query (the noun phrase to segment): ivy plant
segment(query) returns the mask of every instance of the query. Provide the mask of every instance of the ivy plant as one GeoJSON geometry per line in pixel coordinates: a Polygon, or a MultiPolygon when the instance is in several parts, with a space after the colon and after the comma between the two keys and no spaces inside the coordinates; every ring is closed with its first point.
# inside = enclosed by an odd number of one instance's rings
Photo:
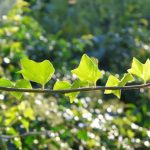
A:
{"type": "Polygon", "coordinates": [[[52,93],[59,92],[60,92],[66,95],[65,96],[69,97],[70,101],[71,102],[75,101],[74,100],[78,95],[81,91],[97,90],[100,89],[105,90],[104,94],[113,94],[119,98],[121,97],[121,90],[128,82],[132,82],[135,80],[134,77],[135,76],[142,79],[144,82],[143,86],[138,86],[136,85],[131,88],[137,88],[146,87],[150,85],[145,83],[150,80],[150,72],[149,68],[150,64],[150,60],[148,58],[147,60],[144,64],[135,58],[133,58],[133,61],[130,69],[127,70],[128,73],[125,73],[121,79],[113,75],[109,76],[105,86],[96,86],[97,81],[101,78],[102,78],[102,74],[98,66],[98,61],[96,58],[90,57],[85,54],[84,54],[81,59],[79,66],[71,71],[72,74],[76,75],[77,79],[71,83],[68,81],[56,81],[53,87],[53,90],[45,89],[44,88],[46,83],[48,83],[52,77],[55,71],[55,70],[52,64],[49,60],[45,60],[41,62],[36,62],[27,58],[23,58],[21,61],[21,67],[22,69],[17,73],[21,73],[24,79],[20,79],[15,82],[13,82],[9,80],[4,78],[0,78],[0,84],[1,90],[7,90],[2,87],[10,88],[9,89],[10,93],[18,99],[22,97],[21,89],[25,91],[28,90],[28,92],[54,92],[52,93]],[[33,89],[31,84],[30,81],[34,82],[41,85],[41,89],[33,89]]]}

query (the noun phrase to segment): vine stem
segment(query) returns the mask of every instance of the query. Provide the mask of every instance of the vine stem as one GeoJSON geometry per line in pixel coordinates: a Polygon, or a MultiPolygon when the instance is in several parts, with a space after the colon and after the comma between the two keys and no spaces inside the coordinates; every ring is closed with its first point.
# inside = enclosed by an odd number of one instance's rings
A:
{"type": "Polygon", "coordinates": [[[67,89],[59,90],[45,89],[41,89],[37,88],[36,90],[36,88],[32,89],[20,88],[4,87],[0,86],[0,91],[15,92],[21,92],[36,93],[42,93],[57,94],[62,94],[76,92],[92,91],[99,90],[131,90],[144,88],[148,88],[150,87],[150,83],[146,83],[148,84],[131,85],[127,86],[99,86],[93,87],[95,86],[89,87],[85,87],[74,89],[67,89]]]}

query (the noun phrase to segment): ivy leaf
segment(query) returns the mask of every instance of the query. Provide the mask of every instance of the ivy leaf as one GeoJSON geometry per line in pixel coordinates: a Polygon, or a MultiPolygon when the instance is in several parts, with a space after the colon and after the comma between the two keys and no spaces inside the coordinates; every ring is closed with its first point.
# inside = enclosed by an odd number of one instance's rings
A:
{"type": "MultiPolygon", "coordinates": [[[[15,85],[13,86],[16,88],[23,88],[32,89],[32,87],[29,81],[22,79],[21,80],[17,80],[15,85]]],[[[14,96],[19,100],[21,98],[23,94],[20,92],[12,92],[10,93],[14,96]]]]}
{"type": "Polygon", "coordinates": [[[71,71],[73,74],[77,75],[78,78],[82,81],[87,81],[89,84],[94,85],[92,84],[96,85],[96,81],[101,77],[101,73],[99,69],[98,70],[98,65],[97,61],[92,58],[88,57],[85,53],[82,57],[79,65],[78,68],[75,69],[71,71]]]}
{"type": "MultiPolygon", "coordinates": [[[[19,88],[25,88],[32,89],[32,87],[29,81],[23,79],[15,81],[17,82],[15,83],[14,83],[7,79],[3,78],[1,78],[0,81],[0,86],[4,87],[19,88]]],[[[18,99],[20,99],[21,98],[23,94],[20,92],[11,92],[11,96],[12,95],[18,99]]]]}
{"type": "Polygon", "coordinates": [[[128,69],[128,72],[133,74],[140,78],[142,76],[143,68],[143,64],[134,57],[133,60],[131,69],[128,69]]]}
{"type": "Polygon", "coordinates": [[[148,58],[147,60],[143,66],[143,73],[144,79],[143,79],[145,82],[150,80],[150,60],[148,58]]]}
{"type": "Polygon", "coordinates": [[[28,118],[32,120],[33,120],[35,119],[35,115],[33,109],[31,107],[27,107],[29,108],[24,109],[23,113],[24,117],[28,118]]]}
{"type": "MultiPolygon", "coordinates": [[[[76,79],[72,85],[71,84],[71,89],[76,89],[82,87],[84,87],[88,85],[88,82],[80,81],[82,80],[77,79],[77,81],[76,79]]],[[[71,103],[73,103],[75,99],[78,95],[80,92],[73,92],[71,93],[66,93],[65,95],[69,97],[71,103]]]]}
{"type": "Polygon", "coordinates": [[[27,131],[28,132],[29,132],[29,128],[30,124],[28,120],[27,119],[23,119],[23,117],[20,121],[24,127],[27,131]]]}
{"type": "MultiPolygon", "coordinates": [[[[57,81],[55,84],[53,89],[56,90],[60,90],[71,89],[72,85],[67,81],[57,81]]],[[[71,93],[66,94],[64,95],[67,96],[70,98],[71,98],[70,95],[71,97],[71,93]]]]}
{"type": "MultiPolygon", "coordinates": [[[[106,86],[125,86],[127,82],[132,82],[134,79],[132,75],[128,73],[126,74],[124,74],[123,78],[120,80],[116,77],[112,75],[110,75],[107,81],[106,86]]],[[[103,93],[107,94],[111,94],[111,93],[115,95],[119,98],[120,98],[121,94],[121,90],[105,90],[105,92],[103,93]]]]}
{"type": "Polygon", "coordinates": [[[144,80],[145,84],[149,79],[150,81],[150,72],[149,68],[150,64],[150,60],[148,58],[147,61],[146,60],[145,64],[141,63],[140,61],[135,58],[133,58],[133,60],[132,64],[131,69],[128,69],[128,72],[144,80]]]}
{"type": "Polygon", "coordinates": [[[14,86],[13,82],[12,82],[9,80],[4,78],[0,78],[0,86],[5,87],[13,87],[14,86]]]}
{"type": "Polygon", "coordinates": [[[133,77],[130,73],[126,73],[126,75],[125,73],[119,84],[119,86],[125,86],[127,82],[131,82],[135,80],[134,79],[133,77]]]}
{"type": "Polygon", "coordinates": [[[71,88],[71,84],[67,81],[57,81],[54,86],[53,89],[56,90],[61,90],[70,89],[71,88]]]}
{"type": "MultiPolygon", "coordinates": [[[[118,86],[120,82],[119,79],[116,79],[118,78],[112,75],[110,75],[107,81],[106,86],[106,87],[109,86],[118,86]]],[[[111,94],[111,93],[115,95],[119,98],[120,98],[120,93],[121,95],[120,90],[105,90],[105,92],[103,93],[107,94],[111,94]]]]}
{"type": "Polygon", "coordinates": [[[24,79],[32,81],[38,83],[42,85],[43,88],[44,86],[51,78],[55,71],[54,67],[53,66],[50,61],[46,60],[45,60],[41,62],[36,62],[27,58],[25,58],[21,60],[21,63],[22,69],[23,70],[19,71],[23,75],[24,79]]]}
{"type": "MultiPolygon", "coordinates": [[[[88,83],[86,82],[81,81],[78,79],[76,80],[75,80],[73,84],[71,84],[67,81],[57,81],[55,84],[53,89],[56,90],[61,90],[70,89],[74,89],[84,86],[88,85],[88,83]]],[[[80,92],[74,92],[70,93],[66,93],[65,96],[69,97],[71,104],[73,102],[79,93],[80,92]]]]}

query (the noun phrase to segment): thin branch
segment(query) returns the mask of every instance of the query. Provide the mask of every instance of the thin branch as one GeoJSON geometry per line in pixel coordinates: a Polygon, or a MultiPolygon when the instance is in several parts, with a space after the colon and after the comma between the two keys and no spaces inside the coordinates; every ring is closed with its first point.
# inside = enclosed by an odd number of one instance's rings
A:
{"type": "Polygon", "coordinates": [[[148,84],[133,85],[125,86],[103,86],[89,87],[85,87],[74,89],[66,89],[60,90],[44,89],[38,89],[40,88],[34,89],[19,88],[3,87],[0,86],[0,91],[16,92],[21,92],[36,93],[42,93],[57,94],[62,94],[75,92],[88,91],[103,90],[131,90],[135,89],[148,88],[150,87],[150,83],[146,83],[148,84]]]}

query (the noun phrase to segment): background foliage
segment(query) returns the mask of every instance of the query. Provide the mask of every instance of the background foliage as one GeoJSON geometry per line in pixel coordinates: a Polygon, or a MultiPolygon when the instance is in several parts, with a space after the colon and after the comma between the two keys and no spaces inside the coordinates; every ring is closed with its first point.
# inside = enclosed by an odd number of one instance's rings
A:
{"type": "MultiPolygon", "coordinates": [[[[93,1],[87,0],[26,0],[18,0],[13,8],[6,14],[1,16],[0,25],[0,77],[7,77],[15,81],[21,75],[16,73],[20,66],[19,60],[26,55],[33,60],[40,61],[47,59],[52,61],[57,73],[52,77],[53,81],[46,86],[51,88],[54,80],[58,79],[74,80],[74,76],[71,76],[68,71],[76,67],[83,53],[87,53],[88,55],[97,57],[100,61],[100,69],[105,70],[104,80],[97,83],[103,85],[105,81],[110,73],[114,74],[119,73],[120,75],[128,69],[131,64],[132,57],[136,57],[143,63],[150,55],[150,18],[149,14],[150,0],[139,0],[97,0],[93,1]]],[[[1,136],[0,146],[5,145],[6,149],[17,150],[15,149],[31,150],[35,149],[54,150],[110,150],[114,149],[123,150],[145,150],[150,148],[150,91],[137,90],[137,91],[124,91],[119,101],[113,96],[104,96],[100,91],[96,92],[82,93],[78,99],[72,105],[65,97],[56,95],[56,96],[38,94],[34,95],[25,95],[20,101],[5,93],[1,92],[0,97],[0,135],[20,135],[26,132],[42,132],[46,131],[46,135],[38,135],[18,136],[10,139],[1,136]]],[[[34,82],[33,87],[39,87],[34,82]]]]}

